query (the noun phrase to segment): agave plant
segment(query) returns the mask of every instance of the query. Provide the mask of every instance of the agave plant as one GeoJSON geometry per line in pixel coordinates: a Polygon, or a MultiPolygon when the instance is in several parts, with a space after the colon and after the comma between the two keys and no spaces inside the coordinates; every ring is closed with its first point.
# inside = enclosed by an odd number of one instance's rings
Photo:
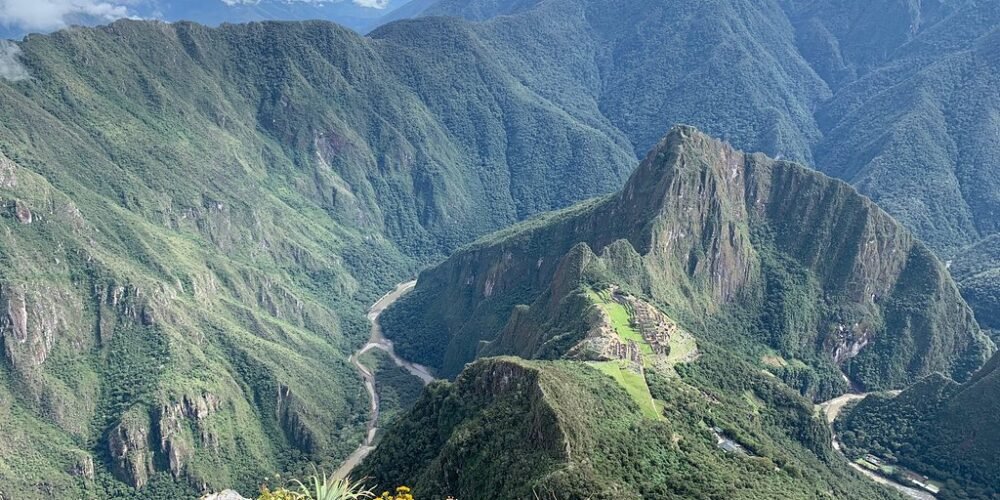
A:
{"type": "Polygon", "coordinates": [[[360,481],[352,482],[347,478],[337,480],[323,472],[317,472],[309,478],[309,486],[297,481],[301,498],[305,500],[360,500],[374,498],[374,493],[363,485],[360,481]]]}

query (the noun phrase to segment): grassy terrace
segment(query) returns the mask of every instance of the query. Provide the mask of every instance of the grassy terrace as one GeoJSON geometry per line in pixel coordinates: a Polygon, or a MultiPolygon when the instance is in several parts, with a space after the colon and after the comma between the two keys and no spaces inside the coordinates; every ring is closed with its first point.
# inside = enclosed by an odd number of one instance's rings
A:
{"type": "Polygon", "coordinates": [[[609,315],[612,325],[618,335],[620,340],[624,342],[633,341],[637,343],[644,358],[644,363],[648,368],[650,359],[655,355],[651,347],[645,340],[640,332],[631,326],[631,312],[626,306],[615,301],[610,296],[610,292],[603,290],[599,292],[591,290],[588,293],[591,299],[609,315]]]}
{"type": "Polygon", "coordinates": [[[588,363],[617,381],[639,406],[644,416],[651,419],[661,419],[660,411],[655,405],[644,376],[626,367],[626,361],[607,361],[605,362],[592,362],[588,363]]]}
{"type": "MultiPolygon", "coordinates": [[[[645,367],[649,368],[655,355],[651,347],[644,339],[639,331],[631,326],[631,311],[624,305],[613,300],[607,290],[597,291],[589,289],[588,294],[592,301],[600,307],[608,314],[612,325],[622,342],[633,341],[639,346],[645,367]]],[[[645,417],[653,419],[660,419],[660,412],[654,403],[644,376],[628,368],[626,361],[589,362],[589,364],[615,379],[628,393],[638,405],[645,417]]]]}
{"type": "MultiPolygon", "coordinates": [[[[595,291],[590,289],[587,296],[607,313],[616,332],[622,342],[633,341],[637,343],[643,356],[645,368],[651,367],[655,354],[652,348],[639,331],[634,328],[631,323],[632,312],[629,307],[614,300],[608,290],[595,291]]],[[[668,366],[672,367],[681,362],[689,361],[691,355],[697,348],[697,343],[694,337],[686,332],[670,336],[670,351],[665,360],[668,366]]]]}

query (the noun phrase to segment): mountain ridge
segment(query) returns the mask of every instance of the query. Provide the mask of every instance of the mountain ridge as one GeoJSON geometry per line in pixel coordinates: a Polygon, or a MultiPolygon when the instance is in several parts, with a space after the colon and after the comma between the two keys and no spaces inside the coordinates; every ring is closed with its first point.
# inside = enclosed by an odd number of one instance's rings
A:
{"type": "Polygon", "coordinates": [[[675,127],[648,156],[619,193],[518,225],[465,247],[437,267],[422,272],[415,291],[384,315],[386,332],[407,357],[454,374],[500,332],[516,304],[529,304],[550,293],[550,287],[570,290],[597,277],[586,277],[589,264],[570,266],[578,270],[567,286],[552,279],[574,256],[570,249],[583,242],[583,261],[603,261],[603,278],[653,299],[687,327],[704,333],[714,318],[748,313],[750,321],[764,321],[756,339],[790,357],[812,359],[816,367],[841,363],[856,382],[873,387],[894,388],[934,371],[945,370],[964,380],[985,361],[993,346],[979,329],[942,264],[891,217],[845,184],[787,162],[773,161],[761,155],[746,155],[689,127],[675,127]],[[930,361],[930,352],[955,352],[955,359],[930,361]],[[885,362],[909,355],[909,361],[887,371],[885,362]],[[606,259],[610,252],[627,257],[606,259]]]}
{"type": "Polygon", "coordinates": [[[875,397],[867,398],[837,423],[846,445],[854,449],[873,452],[946,482],[947,498],[992,498],[1000,489],[993,472],[997,459],[997,398],[1000,394],[1000,356],[995,356],[967,382],[960,384],[939,375],[930,375],[894,398],[875,397]]]}
{"type": "Polygon", "coordinates": [[[396,68],[395,44],[367,39],[328,23],[259,23],[210,29],[194,24],[120,21],[106,27],[75,29],[30,37],[17,48],[31,79],[0,82],[0,197],[3,201],[0,285],[3,398],[14,405],[1,424],[24,433],[0,441],[0,477],[4,496],[33,496],[40,484],[27,470],[47,471],[52,489],[72,496],[96,488],[105,498],[135,494],[134,488],[177,488],[183,497],[212,486],[255,488],[262,473],[339,460],[361,438],[367,395],[346,356],[367,334],[364,310],[380,292],[475,234],[498,228],[524,215],[603,192],[603,183],[615,183],[631,153],[533,95],[490,83],[510,80],[476,44],[458,46],[448,74],[411,66],[396,68]],[[563,136],[579,156],[556,159],[531,155],[541,138],[516,125],[530,116],[531,123],[563,136]],[[480,73],[486,78],[466,81],[464,114],[451,113],[441,94],[451,74],[480,73]],[[47,434],[57,446],[39,452],[23,437],[47,434]],[[556,171],[583,173],[593,182],[571,181],[556,171]]]}
{"type": "MultiPolygon", "coordinates": [[[[436,382],[424,393],[412,411],[387,431],[380,446],[366,459],[357,475],[371,478],[379,484],[413,484],[415,495],[449,494],[475,498],[482,491],[499,498],[529,497],[610,499],[637,495],[647,498],[681,498],[701,495],[746,498],[781,494],[791,498],[896,498],[887,491],[865,481],[821,448],[829,432],[822,420],[814,417],[811,405],[771,378],[736,364],[727,368],[743,375],[748,396],[730,397],[721,373],[699,366],[686,375],[670,378],[646,372],[663,418],[646,417],[623,387],[593,365],[570,361],[528,361],[515,357],[483,358],[467,366],[454,382],[436,382]],[[730,455],[717,448],[710,426],[723,426],[753,448],[751,454],[730,455]],[[747,397],[766,402],[763,408],[747,404],[747,397]]],[[[713,364],[727,358],[711,353],[713,364]]]]}
{"type": "MultiPolygon", "coordinates": [[[[3,352],[0,397],[14,404],[0,415],[2,427],[18,429],[0,443],[0,478],[8,497],[36,494],[41,470],[55,491],[114,497],[177,487],[187,496],[213,485],[255,487],[261,473],[338,461],[361,435],[366,398],[356,374],[341,358],[364,339],[364,308],[382,291],[472,239],[539,212],[560,208],[622,186],[636,159],[673,121],[695,122],[741,146],[870,176],[865,192],[877,198],[879,187],[905,177],[909,189],[877,199],[963,269],[961,285],[987,327],[998,281],[971,227],[990,222],[990,172],[969,167],[992,164],[990,72],[992,3],[977,18],[968,1],[937,7],[935,2],[888,2],[871,7],[896,13],[892,40],[845,31],[852,23],[818,26],[781,18],[796,2],[723,2],[652,8],[649,22],[637,23],[648,4],[558,0],[480,23],[434,17],[394,23],[365,38],[325,22],[255,23],[210,29],[193,23],[122,22],[96,29],[75,28],[12,45],[31,78],[0,82],[0,298],[3,352]],[[830,46],[856,42],[894,47],[869,61],[845,51],[840,60],[864,81],[838,86],[820,75],[820,64],[799,54],[810,27],[831,32],[830,46]],[[977,111],[954,106],[963,94],[981,97],[977,111]],[[30,436],[48,436],[51,450],[32,449],[30,436]],[[841,151],[859,152],[843,165],[825,161],[841,151]],[[966,144],[950,131],[977,130],[966,144]],[[857,109],[892,109],[886,118],[857,109]],[[933,177],[911,175],[925,163],[933,177]]],[[[569,240],[541,264],[555,275],[505,297],[510,303],[480,324],[506,342],[457,344],[448,362],[455,373],[476,353],[524,348],[525,355],[558,357],[586,332],[594,305],[579,287],[580,277],[620,285],[625,294],[670,308],[670,319],[719,339],[729,332],[752,355],[779,365],[766,367],[809,398],[844,390],[846,385],[824,356],[840,347],[847,357],[868,326],[845,321],[866,315],[873,305],[842,310],[844,331],[815,328],[822,276],[849,276],[822,263],[795,227],[753,232],[730,212],[747,204],[700,205],[718,224],[704,238],[650,276],[639,250],[698,219],[650,230],[595,220],[578,229],[626,237],[589,250],[569,240]],[[745,273],[754,286],[754,313],[703,322],[697,316],[738,291],[745,273]],[[782,238],[795,243],[795,253],[765,251],[782,238]],[[664,268],[685,287],[665,286],[664,268]]],[[[893,387],[937,367],[961,379],[979,364],[974,354],[964,364],[949,358],[978,336],[937,263],[917,244],[911,267],[907,287],[929,291],[912,302],[888,304],[929,336],[904,334],[887,362],[893,387]],[[955,335],[936,334],[947,317],[960,327],[955,335]]],[[[826,231],[839,226],[818,214],[852,204],[854,221],[868,221],[866,204],[847,203],[849,189],[824,182],[828,191],[801,191],[799,199],[826,231]]],[[[849,360],[857,378],[880,381],[881,368],[849,360]]],[[[531,222],[578,217],[604,201],[592,202],[531,222]]],[[[781,165],[771,177],[793,187],[799,176],[781,165]]],[[[727,189],[724,175],[715,172],[712,182],[727,189]]],[[[841,22],[826,11],[812,18],[841,22]]],[[[888,238],[904,249],[910,237],[888,238]]],[[[850,297],[872,297],[852,288],[850,297]]]]}

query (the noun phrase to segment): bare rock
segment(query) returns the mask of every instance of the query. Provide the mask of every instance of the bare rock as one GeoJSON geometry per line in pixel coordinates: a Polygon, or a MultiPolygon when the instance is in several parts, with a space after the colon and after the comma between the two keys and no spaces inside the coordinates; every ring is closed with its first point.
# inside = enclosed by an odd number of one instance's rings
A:
{"type": "Polygon", "coordinates": [[[78,477],[82,477],[88,480],[93,480],[95,476],[95,468],[93,458],[90,454],[85,453],[81,453],[78,457],[76,462],[70,471],[71,474],[78,477]]]}
{"type": "Polygon", "coordinates": [[[148,482],[150,475],[154,472],[152,455],[149,445],[150,427],[149,416],[141,410],[134,410],[129,412],[115,428],[111,431],[108,442],[109,450],[113,463],[115,474],[135,487],[141,488],[148,482]]]}
{"type": "Polygon", "coordinates": [[[21,201],[15,201],[15,216],[18,221],[22,224],[31,224],[33,220],[33,215],[27,204],[21,201]]]}
{"type": "Polygon", "coordinates": [[[235,491],[231,490],[223,490],[222,492],[209,494],[202,497],[201,500],[249,500],[239,494],[235,491]]]}

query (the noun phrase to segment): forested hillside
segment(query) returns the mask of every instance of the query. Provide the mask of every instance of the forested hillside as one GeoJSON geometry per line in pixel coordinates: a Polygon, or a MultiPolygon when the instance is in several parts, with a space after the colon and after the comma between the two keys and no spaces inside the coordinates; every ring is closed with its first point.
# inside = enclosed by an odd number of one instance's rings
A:
{"type": "Polygon", "coordinates": [[[534,213],[598,194],[623,179],[632,154],[608,124],[580,122],[517,84],[460,23],[441,23],[438,33],[454,42],[444,55],[437,46],[373,41],[327,23],[233,25],[214,30],[195,25],[123,21],[104,28],[71,30],[31,38],[17,47],[27,79],[0,81],[0,175],[4,210],[0,266],[3,337],[0,492],[20,499],[48,489],[62,496],[116,496],[126,490],[180,479],[192,487],[255,486],[259,474],[303,466],[306,461],[335,464],[359,442],[369,401],[346,355],[368,335],[363,310],[394,283],[473,236],[534,213]]]}
{"type": "Polygon", "coordinates": [[[925,474],[947,482],[943,498],[995,498],[1000,492],[1000,483],[996,475],[996,465],[1000,459],[1000,434],[996,431],[1000,425],[1000,355],[995,357],[969,381],[961,385],[940,376],[931,376],[893,398],[874,396],[865,399],[838,424],[845,444],[860,453],[869,451],[888,457],[925,474]]]}
{"type": "MultiPolygon", "coordinates": [[[[504,46],[521,47],[509,67],[522,68],[525,82],[550,81],[553,68],[571,67],[571,75],[558,88],[535,83],[559,95],[574,87],[595,101],[606,117],[625,133],[640,155],[673,123],[688,123],[744,149],[805,162],[852,184],[915,232],[945,259],[960,258],[1000,230],[1000,173],[998,76],[1000,72],[1000,10],[998,2],[889,0],[875,2],[714,0],[707,2],[672,2],[600,0],[491,1],[440,0],[423,15],[452,15],[486,21],[504,46]],[[551,45],[551,40],[569,40],[565,45],[551,45]]],[[[960,282],[981,317],[995,312],[980,296],[1000,297],[997,261],[981,261],[975,272],[988,275],[960,282]]]]}
{"type": "Polygon", "coordinates": [[[742,153],[689,127],[677,127],[650,152],[619,193],[530,220],[474,242],[420,275],[415,291],[383,314],[383,325],[403,355],[452,375],[477,356],[503,354],[548,358],[564,356],[592,330],[577,297],[583,287],[609,283],[649,299],[694,336],[736,346],[767,370],[766,357],[782,359],[775,368],[781,378],[811,397],[825,400],[847,390],[841,370],[856,384],[869,389],[900,388],[932,372],[943,372],[964,381],[993,353],[993,344],[980,330],[942,263],[905,228],[847,185],[792,163],[742,153]]]}
{"type": "MultiPolygon", "coordinates": [[[[997,238],[997,57],[1000,4],[980,1],[713,0],[708,2],[595,0],[442,0],[424,10],[425,17],[390,24],[365,37],[327,22],[256,23],[208,28],[196,24],[125,20],[102,28],[73,28],[0,46],[0,326],[0,495],[17,498],[45,495],[100,498],[133,495],[172,497],[221,486],[253,488],[262,473],[338,463],[361,439],[369,400],[346,356],[368,336],[364,308],[395,284],[487,232],[621,188],[637,161],[674,123],[689,122],[744,149],[809,163],[851,183],[924,240],[950,267],[982,324],[1000,330],[997,238]]],[[[748,159],[750,178],[796,190],[781,215],[821,227],[817,243],[729,192],[725,205],[702,204],[704,220],[676,219],[675,236],[700,227],[704,242],[645,261],[648,236],[670,234],[632,225],[653,221],[634,206],[599,222],[601,244],[570,255],[582,232],[538,243],[554,254],[519,266],[542,269],[526,289],[509,289],[494,313],[460,327],[475,334],[460,344],[399,345],[456,375],[492,335],[510,327],[490,352],[559,353],[574,337],[538,333],[579,334],[580,293],[546,304],[550,281],[577,291],[573,265],[592,259],[616,264],[611,277],[676,314],[679,321],[713,339],[740,338],[740,346],[800,392],[815,398],[846,389],[835,364],[869,387],[894,387],[937,369],[961,379],[976,369],[990,349],[946,273],[924,245],[846,186],[785,163],[748,159]],[[865,236],[876,235],[880,252],[866,251],[865,236]],[[566,280],[548,280],[563,259],[566,280]],[[841,280],[861,276],[875,291],[841,280]],[[753,307],[730,310],[739,298],[753,307]]],[[[553,226],[612,206],[608,197],[531,222],[517,231],[553,226]]],[[[396,324],[426,314],[410,305],[429,298],[419,291],[397,310],[396,324]]],[[[698,178],[679,185],[698,193],[698,178]]]]}
{"type": "Polygon", "coordinates": [[[459,498],[584,498],[601,499],[640,498],[690,498],[891,499],[897,496],[855,474],[828,448],[829,432],[823,420],[814,415],[812,405],[779,382],[738,361],[723,350],[713,349],[704,360],[686,368],[680,377],[646,371],[650,392],[663,416],[652,418],[644,415],[628,393],[611,378],[589,364],[567,361],[527,361],[516,358],[494,358],[471,363],[453,383],[436,383],[427,390],[413,411],[386,435],[381,445],[359,471],[380,485],[414,484],[417,498],[432,498],[446,494],[459,498]],[[737,451],[726,452],[719,448],[713,429],[719,429],[743,443],[737,451]]]}

